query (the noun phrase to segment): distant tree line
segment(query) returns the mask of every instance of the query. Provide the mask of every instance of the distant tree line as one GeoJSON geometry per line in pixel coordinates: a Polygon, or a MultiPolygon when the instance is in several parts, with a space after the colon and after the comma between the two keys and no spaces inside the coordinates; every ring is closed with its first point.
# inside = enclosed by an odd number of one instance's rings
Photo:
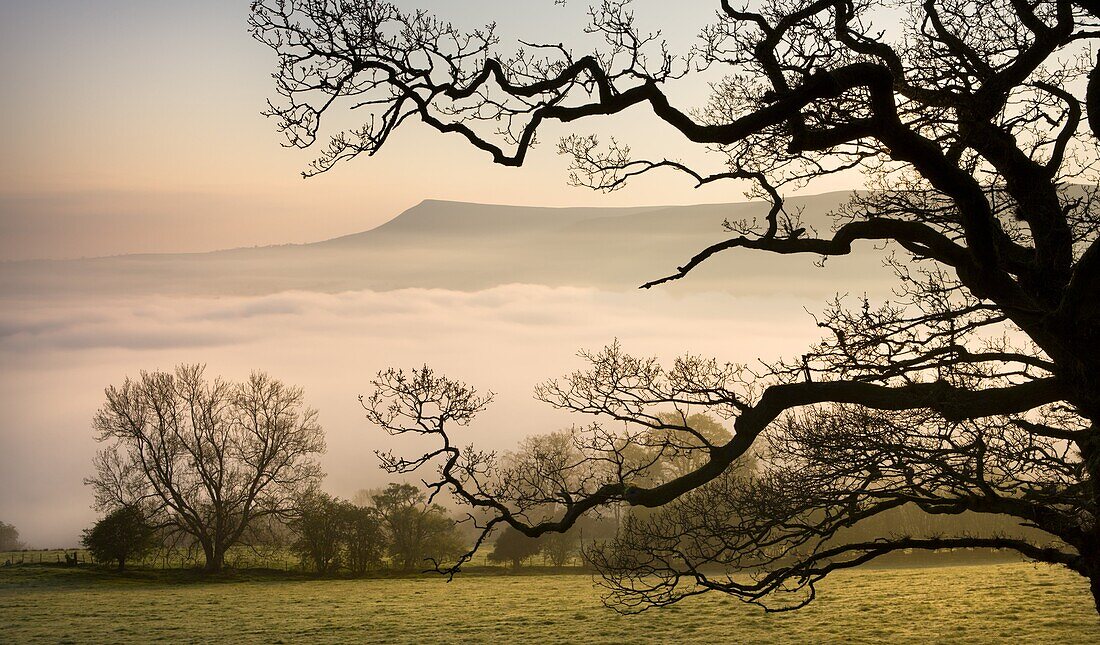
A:
{"type": "MultiPolygon", "coordinates": [[[[382,569],[405,571],[433,569],[460,561],[475,541],[485,539],[478,518],[469,514],[461,524],[416,486],[398,482],[376,491],[361,491],[352,502],[320,492],[322,473],[316,457],[324,450],[324,435],[313,410],[305,406],[303,392],[259,372],[240,383],[205,378],[203,367],[182,365],[173,372],[146,373],[106,390],[107,401],[93,420],[101,441],[109,444],[95,459],[96,475],[88,481],[105,516],[85,532],[83,542],[97,561],[115,563],[120,570],[151,552],[203,552],[205,571],[220,571],[231,547],[248,547],[257,553],[293,552],[305,567],[323,575],[345,571],[358,575],[382,569]]],[[[531,436],[500,460],[504,483],[523,504],[514,514],[535,525],[561,513],[562,498],[552,491],[585,489],[628,471],[632,487],[653,487],[696,471],[714,446],[729,442],[733,435],[714,417],[670,411],[656,414],[650,428],[629,434],[606,433],[602,438],[618,457],[618,462],[589,460],[575,430],[531,436]],[[693,430],[688,436],[674,430],[682,426],[693,430]]],[[[558,567],[584,562],[598,564],[649,548],[629,536],[653,533],[645,527],[677,528],[703,521],[711,508],[728,505],[730,500],[714,498],[697,508],[685,503],[654,510],[643,506],[608,505],[602,515],[581,517],[569,530],[530,537],[508,524],[497,528],[487,560],[518,568],[540,556],[543,563],[558,567]]],[[[1003,515],[931,515],[904,504],[853,526],[839,527],[837,534],[853,542],[884,535],[933,536],[941,533],[1028,537],[1028,529],[1003,515]]],[[[763,485],[761,462],[776,458],[766,452],[745,454],[721,479],[731,495],[763,485]]],[[[0,522],[0,551],[22,548],[16,528],[0,522]]]]}
{"type": "MultiPolygon", "coordinates": [[[[361,575],[380,570],[415,571],[433,568],[442,562],[451,561],[468,548],[454,521],[439,504],[427,504],[424,492],[409,484],[392,483],[383,489],[358,496],[357,503],[339,499],[318,490],[310,490],[297,497],[286,521],[267,519],[253,521],[237,546],[271,560],[288,552],[298,557],[303,568],[322,574],[348,573],[361,575]]],[[[199,546],[193,538],[181,540],[177,534],[158,527],[138,504],[114,509],[84,532],[83,544],[97,562],[114,564],[121,572],[128,563],[139,560],[155,551],[186,553],[199,546]]]]}
{"type": "Polygon", "coordinates": [[[535,563],[558,568],[585,564],[584,550],[586,545],[605,541],[613,537],[617,531],[618,522],[614,517],[607,516],[598,518],[587,518],[566,532],[545,534],[536,538],[529,537],[511,527],[507,527],[501,530],[493,545],[493,549],[487,556],[487,560],[492,563],[506,564],[516,569],[535,563]]]}
{"type": "Polygon", "coordinates": [[[456,527],[456,523],[439,504],[428,504],[422,491],[409,484],[391,483],[381,491],[363,496],[368,498],[363,505],[338,499],[323,493],[312,493],[303,499],[297,517],[289,523],[296,537],[291,546],[304,563],[318,573],[331,573],[345,569],[356,575],[383,568],[405,571],[433,568],[437,563],[454,559],[467,548],[456,527]]]}

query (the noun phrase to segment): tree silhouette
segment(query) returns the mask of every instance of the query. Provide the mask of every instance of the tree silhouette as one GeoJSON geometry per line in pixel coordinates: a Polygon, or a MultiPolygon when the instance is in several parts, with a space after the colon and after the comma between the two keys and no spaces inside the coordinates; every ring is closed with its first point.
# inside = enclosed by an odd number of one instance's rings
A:
{"type": "Polygon", "coordinates": [[[386,546],[379,512],[374,508],[345,501],[342,505],[345,527],[345,558],[347,566],[352,573],[359,575],[365,574],[369,570],[380,567],[386,546]]]}
{"type": "Polygon", "coordinates": [[[89,550],[95,559],[101,562],[116,562],[119,571],[123,571],[127,561],[139,558],[150,551],[156,545],[156,529],[147,519],[142,509],[134,504],[115,509],[94,524],[92,528],[85,530],[82,540],[83,545],[89,550]]]}
{"type": "Polygon", "coordinates": [[[659,170],[680,172],[697,184],[743,179],[772,206],[763,220],[727,223],[731,234],[644,288],[682,278],[716,253],[739,249],[829,258],[875,242],[893,249],[897,296],[883,304],[837,299],[818,320],[825,337],[798,359],[747,368],[689,356],[666,368],[613,347],[588,355],[590,368],[539,389],[540,398],[560,408],[624,422],[633,427],[693,438],[706,456],[694,469],[658,483],[642,483],[621,450],[638,440],[593,424],[579,443],[585,458],[541,475],[542,490],[508,480],[517,473],[490,454],[455,448],[448,431],[471,420],[490,399],[430,371],[380,373],[371,402],[373,420],[392,432],[437,436],[442,446],[413,460],[390,456],[385,465],[399,473],[437,462],[442,470],[434,483],[490,515],[485,532],[502,522],[530,536],[567,529],[589,510],[620,503],[662,509],[598,562],[622,609],[639,609],[712,589],[782,609],[807,603],[820,577],[897,550],[985,547],[1014,549],[1035,560],[1063,565],[1088,578],[1100,610],[1100,351],[1100,251],[1095,183],[1100,77],[1087,46],[1100,35],[1100,3],[1083,0],[779,0],[754,11],[722,0],[696,47],[683,56],[672,54],[658,34],[644,33],[624,0],[608,0],[592,8],[587,32],[603,42],[596,52],[578,56],[554,35],[502,55],[493,27],[466,32],[423,12],[406,12],[379,0],[257,0],[251,18],[254,36],[277,51],[275,119],[290,146],[314,145],[327,114],[350,106],[369,114],[360,128],[333,134],[306,175],[377,150],[409,119],[464,139],[502,165],[522,166],[542,126],[643,110],[719,161],[713,169],[696,168],[674,158],[635,158],[627,144],[574,133],[557,146],[572,162],[572,182],[611,191],[636,176],[659,170]],[[905,504],[933,514],[1003,513],[1044,532],[1047,543],[1007,536],[885,536],[873,541],[838,543],[838,529],[905,504]],[[819,235],[783,204],[782,193],[849,168],[863,172],[867,189],[833,214],[833,231],[819,235]],[[675,105],[672,82],[699,75],[715,89],[708,103],[690,112],[675,105]],[[686,423],[687,412],[702,410],[731,422],[733,439],[713,444],[686,423]],[[763,472],[752,479],[731,474],[731,465],[762,443],[768,446],[763,472]],[[552,498],[562,511],[552,518],[529,522],[523,511],[552,498]],[[686,413],[671,424],[656,415],[673,407],[686,413]]]}
{"type": "Polygon", "coordinates": [[[263,373],[254,373],[242,383],[205,379],[203,366],[180,365],[174,372],[142,372],[139,378],[106,388],[106,401],[93,420],[100,441],[110,444],[95,457],[96,476],[85,480],[95,491],[97,509],[113,509],[137,504],[149,509],[148,520],[169,532],[191,536],[204,549],[206,571],[220,571],[228,549],[239,542],[255,519],[289,514],[296,496],[314,486],[322,475],[315,457],[324,450],[323,431],[316,422],[316,412],[304,406],[302,389],[287,386],[263,373]]]}
{"type": "Polygon", "coordinates": [[[542,535],[539,539],[540,552],[549,562],[554,567],[563,567],[570,563],[578,553],[582,538],[580,526],[574,526],[571,530],[561,533],[549,533],[542,535]]]}
{"type": "Polygon", "coordinates": [[[464,550],[454,524],[442,507],[427,500],[423,492],[410,484],[391,483],[379,493],[373,495],[372,500],[383,530],[393,566],[398,569],[407,571],[434,566],[441,562],[455,560],[464,550]]]}
{"type": "Polygon", "coordinates": [[[347,533],[345,507],[340,501],[327,494],[317,491],[310,491],[295,502],[296,511],[290,525],[297,538],[291,546],[292,550],[299,555],[304,563],[310,563],[316,573],[325,574],[337,570],[341,565],[341,557],[347,533]]]}
{"type": "Polygon", "coordinates": [[[511,527],[506,527],[498,536],[494,544],[493,550],[488,554],[488,561],[495,562],[510,563],[513,569],[519,569],[524,561],[540,553],[540,541],[527,536],[511,527]]]}
{"type": "Polygon", "coordinates": [[[13,551],[22,549],[26,546],[20,539],[19,532],[14,525],[0,521],[0,551],[13,551]]]}

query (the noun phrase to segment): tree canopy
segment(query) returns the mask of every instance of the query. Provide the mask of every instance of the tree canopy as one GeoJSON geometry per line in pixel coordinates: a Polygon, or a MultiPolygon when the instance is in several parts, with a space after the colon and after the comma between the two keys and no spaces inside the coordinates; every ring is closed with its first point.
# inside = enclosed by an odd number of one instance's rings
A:
{"type": "Polygon", "coordinates": [[[125,570],[126,562],[142,557],[156,545],[156,530],[146,518],[143,510],[138,505],[128,505],[113,510],[84,532],[82,543],[98,562],[115,562],[119,571],[125,570]]]}
{"type": "Polygon", "coordinates": [[[455,529],[455,523],[438,504],[432,504],[421,490],[409,484],[392,483],[371,498],[386,538],[392,565],[397,568],[405,571],[438,567],[445,562],[453,562],[464,552],[465,548],[455,529]]]}
{"type": "Polygon", "coordinates": [[[290,548],[301,556],[303,562],[309,562],[318,574],[334,573],[344,566],[353,574],[360,575],[380,567],[386,550],[386,537],[383,533],[380,513],[375,508],[338,499],[318,491],[311,491],[298,499],[290,527],[297,537],[290,548]]]}
{"type": "Polygon", "coordinates": [[[511,527],[506,527],[497,537],[494,543],[493,549],[488,556],[489,561],[509,563],[515,569],[519,569],[525,561],[538,554],[541,550],[539,540],[527,536],[511,527]]]}
{"type": "Polygon", "coordinates": [[[19,530],[13,525],[0,521],[0,551],[13,551],[23,549],[25,545],[20,539],[19,530]]]}
{"type": "Polygon", "coordinates": [[[96,475],[86,480],[95,492],[97,508],[108,510],[140,504],[156,527],[193,537],[204,550],[207,571],[217,571],[222,567],[227,550],[240,541],[253,521],[268,516],[288,516],[298,494],[315,486],[322,476],[316,457],[325,449],[324,437],[313,410],[305,407],[303,391],[256,371],[244,382],[234,383],[218,378],[208,380],[201,365],[181,365],[173,372],[142,372],[137,380],[127,378],[121,386],[107,387],[105,405],[95,414],[94,425],[99,440],[108,444],[95,458],[96,475]]]}
{"type": "Polygon", "coordinates": [[[898,550],[985,547],[1013,549],[1032,559],[1066,566],[1088,578],[1100,609],[1100,298],[1100,221],[1096,199],[1100,80],[1090,46],[1100,35],[1100,4],[1086,0],[786,0],[746,5],[721,0],[694,48],[679,55],[640,25],[626,0],[607,0],[592,7],[586,32],[599,42],[593,51],[575,52],[558,33],[530,38],[515,52],[503,48],[492,26],[467,32],[422,11],[407,12],[380,0],[256,0],[252,12],[253,35],[277,51],[276,99],[269,111],[292,146],[309,147],[324,135],[325,116],[348,107],[367,114],[360,128],[331,133],[309,175],[382,148],[410,119],[467,141],[498,164],[521,166],[549,122],[571,125],[643,109],[691,145],[710,151],[711,168],[688,164],[674,155],[638,158],[626,143],[575,132],[557,146],[572,161],[572,183],[612,191],[639,175],[670,170],[699,185],[728,180],[750,182],[749,194],[771,203],[764,218],[727,223],[728,235],[642,287],[682,279],[713,255],[739,249],[828,259],[875,243],[890,248],[897,292],[885,302],[837,298],[817,318],[824,337],[800,356],[745,367],[689,355],[666,367],[613,346],[586,354],[587,368],[541,387],[536,395],[551,405],[633,428],[625,433],[597,422],[577,435],[578,460],[534,459],[525,479],[491,453],[456,447],[450,433],[471,421],[492,399],[430,370],[382,372],[368,401],[372,420],[392,433],[435,436],[440,446],[416,458],[389,457],[384,464],[397,473],[437,464],[440,476],[430,483],[490,515],[485,531],[502,523],[530,536],[565,530],[594,509],[619,504],[662,509],[599,564],[606,582],[625,611],[666,604],[711,589],[780,609],[803,605],[822,576],[898,550]],[[838,539],[838,529],[909,503],[931,514],[1002,513],[1043,532],[1044,541],[1004,536],[887,536],[853,543],[838,539]],[[865,188],[831,215],[832,230],[817,232],[785,205],[783,194],[843,171],[861,172],[865,188]],[[696,441],[705,457],[686,471],[648,482],[624,457],[624,449],[653,430],[696,441]],[[691,76],[711,82],[712,97],[696,109],[679,106],[673,91],[691,76]],[[731,423],[732,439],[715,441],[693,429],[688,416],[699,409],[731,423]],[[756,477],[738,476],[732,467],[755,447],[765,454],[756,477]],[[552,499],[560,512],[548,519],[527,514],[552,499]],[[660,418],[670,407],[682,412],[680,421],[660,418]]]}
{"type": "Polygon", "coordinates": [[[309,562],[317,573],[324,574],[339,569],[345,536],[345,510],[340,502],[331,496],[320,492],[311,491],[296,502],[297,510],[290,527],[295,531],[297,538],[291,548],[299,554],[304,562],[309,562]]]}

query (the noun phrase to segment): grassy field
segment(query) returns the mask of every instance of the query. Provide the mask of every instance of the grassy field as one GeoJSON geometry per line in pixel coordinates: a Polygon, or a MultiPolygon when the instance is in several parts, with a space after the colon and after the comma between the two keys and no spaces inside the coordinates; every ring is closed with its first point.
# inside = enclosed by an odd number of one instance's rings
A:
{"type": "Polygon", "coordinates": [[[479,642],[564,642],[901,643],[1100,643],[1100,624],[1083,580],[1065,571],[1041,565],[1014,563],[975,566],[875,569],[839,573],[825,582],[814,605],[793,614],[766,614],[756,608],[713,594],[638,616],[621,617],[600,605],[600,592],[588,576],[576,574],[516,576],[467,575],[449,584],[435,577],[353,580],[317,580],[268,572],[244,572],[216,582],[201,581],[193,575],[166,582],[161,572],[138,572],[122,578],[101,570],[37,566],[0,568],[0,643],[65,643],[228,642],[283,643],[314,642],[424,643],[479,642]]]}

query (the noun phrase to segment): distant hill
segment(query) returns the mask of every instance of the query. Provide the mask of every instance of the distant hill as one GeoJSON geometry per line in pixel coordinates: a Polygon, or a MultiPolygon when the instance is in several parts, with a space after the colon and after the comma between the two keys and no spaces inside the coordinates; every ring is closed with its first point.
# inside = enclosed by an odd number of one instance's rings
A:
{"type": "MultiPolygon", "coordinates": [[[[427,200],[372,230],[309,244],[236,249],[198,254],[152,254],[60,261],[29,261],[0,263],[0,293],[6,296],[93,294],[257,295],[288,290],[335,292],[350,290],[388,290],[413,287],[476,290],[512,283],[627,289],[672,272],[698,251],[729,236],[722,226],[723,220],[762,218],[768,210],[764,202],[633,208],[542,208],[475,204],[427,200]]],[[[663,287],[671,290],[718,291],[748,294],[819,292],[835,284],[838,291],[858,291],[881,286],[888,274],[881,268],[880,253],[863,253],[829,260],[824,270],[813,266],[816,257],[780,257],[761,252],[739,251],[717,256],[683,281],[663,287]]],[[[849,197],[848,192],[789,199],[789,207],[803,208],[805,220],[822,234],[830,233],[825,215],[849,197]]]]}

